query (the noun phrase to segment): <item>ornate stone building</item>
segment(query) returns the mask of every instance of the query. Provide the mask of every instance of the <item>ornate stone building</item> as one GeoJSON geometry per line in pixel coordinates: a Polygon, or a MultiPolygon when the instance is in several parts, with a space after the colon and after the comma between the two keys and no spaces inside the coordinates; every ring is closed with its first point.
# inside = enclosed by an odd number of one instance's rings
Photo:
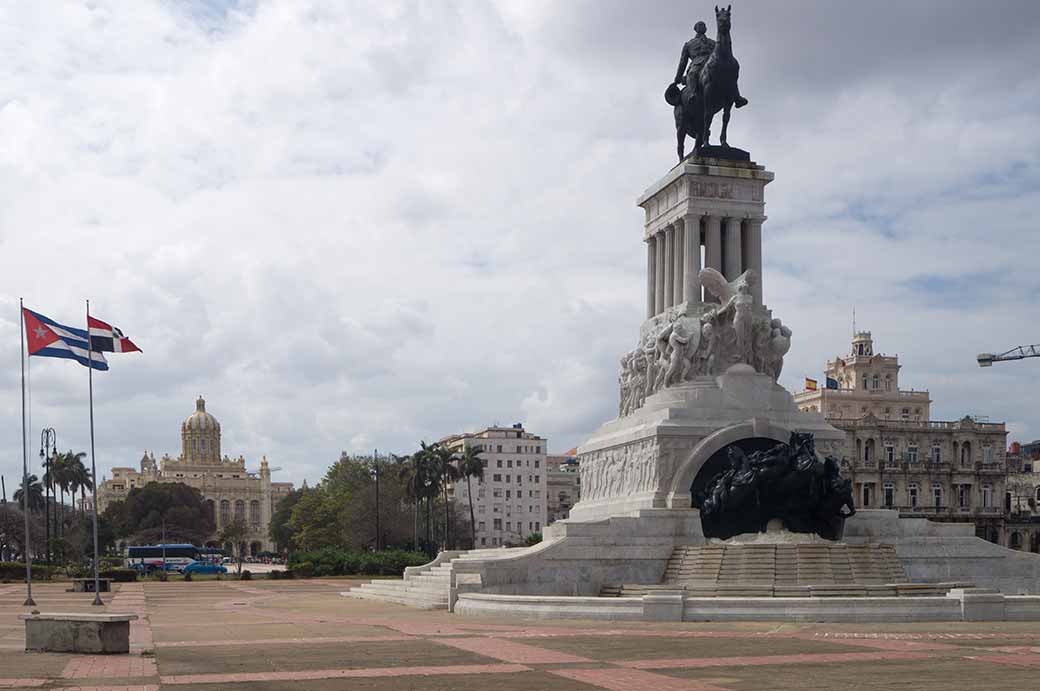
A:
{"type": "MultiPolygon", "coordinates": [[[[206,411],[204,399],[200,397],[196,403],[196,411],[181,424],[182,452],[176,459],[165,454],[158,462],[152,454],[146,452],[140,462],[140,470],[129,467],[112,468],[112,478],[103,480],[98,489],[98,507],[101,512],[110,502],[125,498],[131,489],[153,482],[181,482],[200,490],[213,516],[218,532],[236,517],[242,519],[249,528],[249,534],[243,546],[243,554],[254,555],[263,551],[274,551],[274,545],[268,533],[271,517],[279,501],[293,490],[292,483],[271,481],[271,469],[266,458],[262,458],[258,472],[248,471],[243,456],[233,459],[221,454],[221,427],[215,417],[206,411]]],[[[208,544],[217,546],[216,533],[208,544]]]]}
{"type": "Polygon", "coordinates": [[[939,521],[974,522],[978,536],[1006,546],[1009,538],[1005,529],[1006,431],[1004,423],[980,422],[968,416],[954,421],[931,421],[929,392],[899,389],[899,357],[875,353],[870,331],[855,333],[850,354],[827,361],[826,374],[832,386],[795,394],[795,400],[803,411],[821,413],[829,423],[847,433],[841,460],[855,487],[858,506],[868,508],[895,508],[905,515],[920,516],[939,521]]]}
{"type": "Polygon", "coordinates": [[[1005,500],[1007,519],[1005,530],[1007,537],[1006,543],[1009,548],[1034,552],[1040,552],[1040,445],[1035,442],[1025,445],[1014,442],[1010,447],[1007,456],[1008,473],[1005,500]]]}

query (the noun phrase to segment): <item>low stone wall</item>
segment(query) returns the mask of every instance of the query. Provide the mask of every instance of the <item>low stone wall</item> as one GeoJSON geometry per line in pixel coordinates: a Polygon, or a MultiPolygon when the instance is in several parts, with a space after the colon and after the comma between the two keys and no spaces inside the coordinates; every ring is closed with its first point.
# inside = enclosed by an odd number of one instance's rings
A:
{"type": "Polygon", "coordinates": [[[1040,594],[1040,555],[1008,549],[976,537],[974,525],[969,523],[940,523],[921,518],[900,518],[898,512],[889,510],[861,510],[845,524],[844,541],[851,543],[878,542],[892,544],[911,581],[921,582],[970,581],[980,587],[991,588],[1008,595],[1021,594],[1040,594]]]}
{"type": "Polygon", "coordinates": [[[548,619],[588,619],[618,621],[756,621],[842,623],[993,621],[1040,621],[1040,596],[1005,596],[998,593],[956,589],[946,596],[929,597],[709,598],[687,597],[679,591],[663,591],[635,598],[611,598],[472,594],[460,594],[455,606],[456,613],[470,616],[521,617],[548,619]]]}

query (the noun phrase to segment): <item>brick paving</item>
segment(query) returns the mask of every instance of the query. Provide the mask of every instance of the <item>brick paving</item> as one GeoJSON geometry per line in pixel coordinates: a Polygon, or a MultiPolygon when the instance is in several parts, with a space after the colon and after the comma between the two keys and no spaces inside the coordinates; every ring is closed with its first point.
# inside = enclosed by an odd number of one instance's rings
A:
{"type": "MultiPolygon", "coordinates": [[[[131,624],[131,655],[115,656],[24,653],[22,586],[6,584],[0,590],[0,688],[35,688],[92,691],[227,689],[234,691],[273,691],[285,689],[496,689],[707,691],[912,688],[921,690],[969,688],[1034,689],[1040,661],[1040,627],[1032,623],[819,625],[561,622],[477,619],[339,597],[348,581],[223,581],[118,584],[106,598],[105,611],[135,613],[141,618],[131,624]]],[[[64,583],[33,585],[39,611],[91,612],[92,594],[66,593],[64,583]]]]}

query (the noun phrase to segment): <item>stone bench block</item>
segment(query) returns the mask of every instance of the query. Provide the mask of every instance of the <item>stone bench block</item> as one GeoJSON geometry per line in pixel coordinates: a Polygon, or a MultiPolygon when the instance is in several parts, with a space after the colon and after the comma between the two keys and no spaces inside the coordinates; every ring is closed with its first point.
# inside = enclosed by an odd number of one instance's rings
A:
{"type": "Polygon", "coordinates": [[[129,654],[129,622],[138,619],[137,615],[130,614],[34,613],[20,616],[25,622],[25,651],[86,653],[91,654],[129,654]]]}

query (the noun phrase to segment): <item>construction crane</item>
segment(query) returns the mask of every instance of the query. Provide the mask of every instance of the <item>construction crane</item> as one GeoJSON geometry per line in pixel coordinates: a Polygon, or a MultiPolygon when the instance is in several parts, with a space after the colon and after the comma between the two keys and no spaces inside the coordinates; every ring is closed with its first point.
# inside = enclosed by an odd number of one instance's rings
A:
{"type": "Polygon", "coordinates": [[[1035,357],[1040,357],[1040,344],[1035,344],[1026,346],[1019,346],[1003,353],[998,354],[988,353],[982,353],[977,356],[977,360],[980,367],[989,367],[995,362],[1009,361],[1035,357]]]}

